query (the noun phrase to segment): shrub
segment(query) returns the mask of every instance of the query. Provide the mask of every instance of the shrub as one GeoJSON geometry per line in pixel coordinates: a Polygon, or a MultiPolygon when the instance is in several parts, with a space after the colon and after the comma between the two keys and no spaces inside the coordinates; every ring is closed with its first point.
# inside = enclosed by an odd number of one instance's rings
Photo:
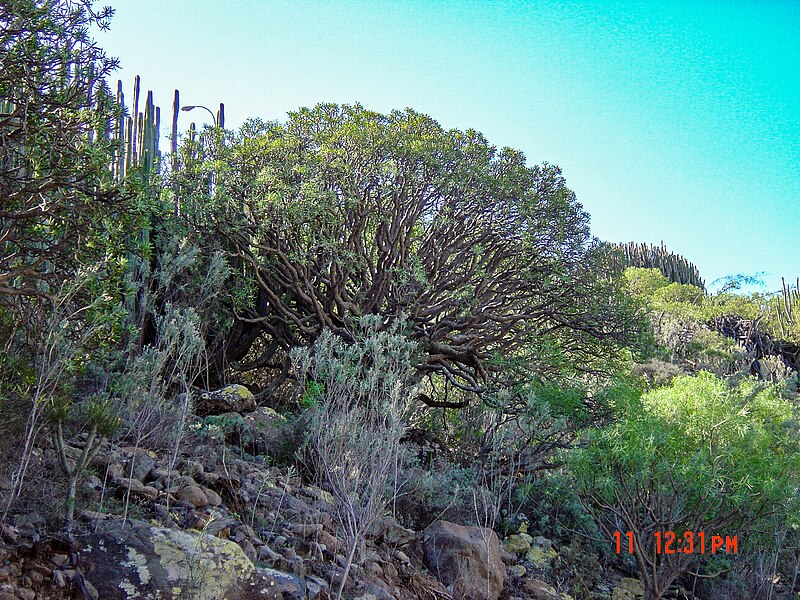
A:
{"type": "Polygon", "coordinates": [[[310,349],[297,349],[291,354],[298,376],[307,389],[317,390],[309,409],[308,425],[307,456],[319,482],[329,488],[335,500],[335,512],[339,525],[349,544],[349,552],[336,598],[341,597],[351,564],[368,528],[387,508],[403,482],[398,481],[402,459],[400,440],[405,432],[412,395],[410,381],[414,344],[402,335],[402,320],[388,331],[380,331],[380,317],[366,316],[355,324],[352,345],[329,331],[324,332],[310,349]]]}
{"type": "Polygon", "coordinates": [[[649,599],[659,599],[674,579],[704,558],[699,554],[659,554],[654,533],[669,529],[681,536],[686,532],[735,535],[759,529],[766,515],[781,515],[786,521],[798,517],[795,492],[800,481],[800,445],[797,438],[797,418],[795,405],[781,397],[780,389],[747,379],[734,388],[704,371],[695,377],[676,377],[670,386],[645,393],[640,404],[630,404],[628,412],[612,425],[588,432],[585,446],[572,454],[571,464],[580,496],[610,540],[615,531],[632,532],[636,540],[633,553],[649,599]]]}

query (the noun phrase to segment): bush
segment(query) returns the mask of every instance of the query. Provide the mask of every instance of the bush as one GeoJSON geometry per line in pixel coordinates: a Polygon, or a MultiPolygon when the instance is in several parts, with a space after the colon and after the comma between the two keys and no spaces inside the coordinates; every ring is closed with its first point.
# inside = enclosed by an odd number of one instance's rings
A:
{"type": "Polygon", "coordinates": [[[376,519],[383,514],[404,483],[398,480],[403,460],[400,441],[405,431],[410,410],[412,361],[415,345],[402,335],[402,320],[388,331],[380,331],[382,321],[376,316],[366,316],[355,324],[352,345],[329,331],[324,332],[310,349],[296,349],[291,355],[299,378],[310,395],[306,455],[319,482],[330,490],[335,500],[335,512],[339,525],[349,544],[349,553],[337,596],[341,597],[347,576],[358,546],[363,543],[365,533],[376,519]]]}
{"type": "Polygon", "coordinates": [[[633,403],[617,422],[605,428],[588,432],[585,446],[570,456],[578,492],[611,542],[614,531],[632,532],[637,540],[633,554],[649,598],[659,599],[675,578],[705,558],[700,554],[665,555],[656,551],[655,531],[671,530],[682,536],[685,531],[729,535],[746,534],[764,526],[764,516],[779,515],[788,522],[799,516],[795,493],[800,481],[800,444],[798,440],[796,406],[781,397],[781,389],[748,379],[733,387],[704,371],[695,377],[676,377],[670,386],[645,393],[639,405],[633,403]]]}

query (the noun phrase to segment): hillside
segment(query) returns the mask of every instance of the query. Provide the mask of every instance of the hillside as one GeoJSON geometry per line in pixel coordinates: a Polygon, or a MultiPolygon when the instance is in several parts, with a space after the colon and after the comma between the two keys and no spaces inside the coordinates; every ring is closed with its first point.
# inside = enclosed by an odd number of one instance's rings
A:
{"type": "Polygon", "coordinates": [[[352,103],[299,108],[279,121],[250,120],[237,129],[226,129],[221,105],[213,126],[177,131],[181,105],[176,91],[169,150],[160,141],[162,112],[137,78],[131,104],[107,83],[116,66],[88,33],[106,27],[112,11],[94,11],[90,2],[24,0],[0,8],[0,414],[0,599],[157,599],[244,600],[260,598],[633,600],[793,598],[800,590],[798,383],[800,375],[800,279],[773,294],[743,294],[732,284],[711,294],[694,263],[662,245],[605,243],[592,236],[587,213],[555,164],[531,164],[521,151],[492,144],[479,131],[444,128],[432,117],[410,109],[383,114],[352,103]]]}

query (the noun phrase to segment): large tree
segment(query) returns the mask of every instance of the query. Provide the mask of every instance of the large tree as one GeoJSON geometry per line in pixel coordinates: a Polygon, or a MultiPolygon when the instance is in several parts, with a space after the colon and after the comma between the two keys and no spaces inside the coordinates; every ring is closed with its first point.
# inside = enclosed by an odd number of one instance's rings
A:
{"type": "Polygon", "coordinates": [[[187,200],[194,188],[202,201],[186,207],[202,230],[213,231],[238,263],[245,287],[251,286],[251,295],[218,356],[243,369],[272,365],[292,346],[309,344],[326,328],[348,339],[352,316],[382,314],[387,322],[405,312],[410,336],[425,351],[417,371],[442,385],[432,404],[463,405],[465,393],[483,393],[490,385],[512,383],[519,366],[545,377],[604,370],[622,346],[633,343],[639,330],[631,311],[605,266],[605,252],[590,236],[587,216],[555,165],[528,166],[521,152],[508,148],[496,149],[477,131],[446,130],[430,117],[409,110],[380,114],[355,106],[321,105],[291,113],[286,123],[253,121],[214,148],[207,167],[214,170],[214,195],[206,199],[209,187],[201,169],[183,171],[182,191],[187,200]]]}

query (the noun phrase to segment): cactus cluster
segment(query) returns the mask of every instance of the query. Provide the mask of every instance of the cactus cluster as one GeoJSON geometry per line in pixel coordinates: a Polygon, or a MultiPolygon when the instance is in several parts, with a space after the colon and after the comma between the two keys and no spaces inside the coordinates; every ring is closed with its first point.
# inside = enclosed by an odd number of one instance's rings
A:
{"type": "Polygon", "coordinates": [[[660,247],[650,244],[632,242],[621,244],[613,243],[609,245],[616,251],[615,266],[622,270],[628,267],[653,268],[657,269],[672,282],[693,285],[705,290],[705,282],[700,276],[699,271],[695,265],[682,256],[667,250],[662,240],[660,247]]]}
{"type": "Polygon", "coordinates": [[[136,75],[134,82],[132,114],[125,103],[122,81],[118,81],[116,99],[120,110],[118,119],[113,128],[109,125],[105,133],[106,137],[112,137],[121,143],[111,167],[116,178],[120,180],[125,178],[133,168],[140,168],[140,173],[145,182],[151,174],[159,170],[161,155],[159,148],[160,108],[154,105],[152,91],[148,91],[143,112],[139,110],[140,96],[140,77],[136,75]]]}

